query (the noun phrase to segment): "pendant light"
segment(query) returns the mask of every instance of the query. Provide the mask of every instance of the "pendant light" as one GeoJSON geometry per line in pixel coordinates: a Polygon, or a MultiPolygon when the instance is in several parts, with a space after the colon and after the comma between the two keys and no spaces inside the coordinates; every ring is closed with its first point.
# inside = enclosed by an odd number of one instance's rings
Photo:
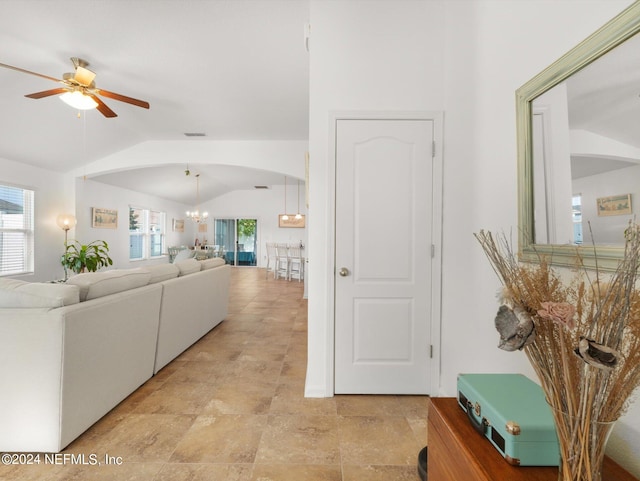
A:
{"type": "Polygon", "coordinates": [[[287,204],[286,200],[287,190],[287,176],[285,176],[284,193],[284,213],[281,217],[281,219],[285,221],[289,219],[289,217],[287,213],[287,204]]]}
{"type": "Polygon", "coordinates": [[[303,217],[302,216],[300,213],[300,206],[299,208],[300,202],[300,182],[301,181],[297,180],[297,212],[294,219],[299,220],[303,217]]]}

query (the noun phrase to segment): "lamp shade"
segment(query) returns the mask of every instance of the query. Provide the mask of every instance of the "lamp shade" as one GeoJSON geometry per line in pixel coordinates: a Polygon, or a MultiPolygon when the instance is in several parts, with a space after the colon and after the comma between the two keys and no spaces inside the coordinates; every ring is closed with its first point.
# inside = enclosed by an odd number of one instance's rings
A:
{"type": "Polygon", "coordinates": [[[74,91],[72,92],[67,92],[60,96],[59,98],[68,105],[76,109],[81,110],[88,110],[96,108],[98,104],[94,99],[86,95],[79,91],[74,91]]]}
{"type": "Polygon", "coordinates": [[[62,214],[57,217],[57,225],[62,229],[66,231],[72,228],[77,224],[77,220],[75,216],[70,214],[62,214]]]}

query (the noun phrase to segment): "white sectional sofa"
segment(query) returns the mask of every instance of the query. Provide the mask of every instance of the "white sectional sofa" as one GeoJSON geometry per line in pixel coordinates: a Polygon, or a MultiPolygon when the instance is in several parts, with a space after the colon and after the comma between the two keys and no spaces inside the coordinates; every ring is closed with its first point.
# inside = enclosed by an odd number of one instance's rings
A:
{"type": "Polygon", "coordinates": [[[164,264],[145,268],[105,271],[74,276],[65,284],[32,283],[0,278],[0,440],[0,452],[59,452],[77,437],[178,355],[223,320],[227,316],[231,267],[216,259],[201,261],[191,259],[174,264],[164,264]]]}
{"type": "Polygon", "coordinates": [[[178,262],[169,266],[179,266],[181,277],[167,279],[162,282],[163,292],[161,301],[157,348],[154,366],[154,374],[223,320],[227,316],[231,267],[221,258],[214,258],[201,261],[190,259],[178,262]],[[217,287],[211,290],[212,284],[217,287]],[[198,270],[201,265],[203,270],[198,270]]]}

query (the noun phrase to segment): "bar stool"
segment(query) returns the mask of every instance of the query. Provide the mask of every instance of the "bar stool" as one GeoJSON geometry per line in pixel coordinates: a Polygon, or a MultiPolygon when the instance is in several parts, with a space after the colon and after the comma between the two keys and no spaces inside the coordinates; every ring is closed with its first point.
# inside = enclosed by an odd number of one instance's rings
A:
{"type": "Polygon", "coordinates": [[[274,278],[276,278],[277,258],[277,253],[276,244],[272,242],[267,242],[266,244],[267,254],[266,277],[268,277],[270,271],[274,273],[274,278]]]}
{"type": "Polygon", "coordinates": [[[274,278],[282,277],[289,280],[289,267],[288,244],[278,243],[276,245],[276,262],[275,267],[274,278]]]}
{"type": "Polygon", "coordinates": [[[304,278],[304,262],[305,262],[300,245],[289,245],[288,252],[288,260],[289,264],[288,281],[295,277],[300,283],[304,278]]]}

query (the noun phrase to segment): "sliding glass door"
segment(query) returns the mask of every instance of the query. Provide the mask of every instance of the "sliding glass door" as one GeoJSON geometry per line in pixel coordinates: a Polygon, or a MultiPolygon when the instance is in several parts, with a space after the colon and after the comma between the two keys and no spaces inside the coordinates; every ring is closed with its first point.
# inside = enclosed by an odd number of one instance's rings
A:
{"type": "Polygon", "coordinates": [[[224,258],[228,264],[240,266],[257,266],[257,227],[258,229],[257,219],[214,219],[215,239],[215,244],[224,248],[224,258]]]}

